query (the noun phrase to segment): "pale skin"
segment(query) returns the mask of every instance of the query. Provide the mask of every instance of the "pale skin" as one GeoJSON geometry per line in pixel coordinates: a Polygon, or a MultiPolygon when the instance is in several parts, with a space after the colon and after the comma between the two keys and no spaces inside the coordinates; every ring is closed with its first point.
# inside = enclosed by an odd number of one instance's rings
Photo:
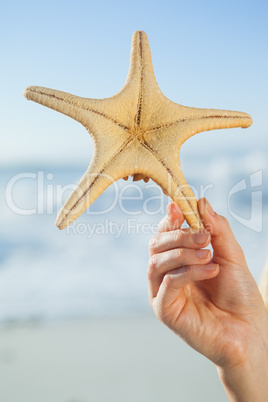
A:
{"type": "Polygon", "coordinates": [[[175,203],[169,204],[167,216],[160,222],[158,234],[152,238],[149,247],[150,257],[148,271],[149,299],[156,316],[173,331],[193,348],[214,362],[230,402],[268,402],[268,315],[256,283],[249,270],[242,250],[235,238],[227,220],[213,211],[211,206],[206,199],[199,199],[198,208],[207,231],[197,233],[190,229],[181,229],[184,218],[180,209],[175,203]],[[204,249],[210,242],[212,247],[212,252],[204,249]]]}

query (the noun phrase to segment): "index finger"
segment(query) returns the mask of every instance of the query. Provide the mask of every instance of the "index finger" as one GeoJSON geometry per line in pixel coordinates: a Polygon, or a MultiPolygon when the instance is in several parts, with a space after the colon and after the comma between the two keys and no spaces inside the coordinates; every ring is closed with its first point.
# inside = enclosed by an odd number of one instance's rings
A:
{"type": "Polygon", "coordinates": [[[180,229],[184,221],[184,217],[182,212],[178,205],[177,204],[173,202],[168,205],[167,210],[167,214],[160,222],[158,226],[158,231],[159,233],[164,232],[180,229]]]}

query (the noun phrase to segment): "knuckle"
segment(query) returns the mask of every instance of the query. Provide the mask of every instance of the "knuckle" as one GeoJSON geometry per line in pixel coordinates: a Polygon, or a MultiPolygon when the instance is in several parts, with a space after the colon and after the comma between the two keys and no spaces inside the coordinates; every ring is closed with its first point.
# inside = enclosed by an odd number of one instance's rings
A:
{"type": "Polygon", "coordinates": [[[175,229],[173,236],[174,236],[174,240],[176,244],[181,244],[182,242],[183,232],[181,230],[177,229],[176,231],[175,229]]]}
{"type": "Polygon", "coordinates": [[[153,251],[157,248],[158,240],[158,235],[156,235],[152,237],[149,242],[149,248],[152,252],[153,251]]]}
{"type": "Polygon", "coordinates": [[[166,274],[163,279],[163,284],[166,288],[170,287],[170,286],[172,282],[172,275],[168,274],[166,274]]]}
{"type": "Polygon", "coordinates": [[[173,281],[172,275],[170,273],[166,273],[162,281],[162,286],[164,287],[165,291],[166,293],[171,286],[173,281]]]}
{"type": "Polygon", "coordinates": [[[214,229],[213,225],[211,223],[207,223],[206,221],[205,226],[205,228],[208,233],[210,233],[210,235],[213,235],[214,229]]]}
{"type": "Polygon", "coordinates": [[[150,256],[149,263],[149,267],[150,269],[154,269],[156,268],[157,260],[156,262],[156,257],[155,255],[151,257],[150,256]]]}
{"type": "Polygon", "coordinates": [[[148,265],[147,276],[149,280],[152,279],[153,276],[157,266],[157,260],[156,256],[151,256],[153,257],[150,257],[148,265]]]}
{"type": "Polygon", "coordinates": [[[221,215],[218,215],[218,217],[223,225],[226,226],[230,227],[228,226],[230,226],[228,221],[226,217],[221,215]]]}
{"type": "Polygon", "coordinates": [[[183,253],[184,253],[183,249],[179,248],[178,247],[175,251],[175,254],[177,259],[181,259],[183,257],[183,253]]]}

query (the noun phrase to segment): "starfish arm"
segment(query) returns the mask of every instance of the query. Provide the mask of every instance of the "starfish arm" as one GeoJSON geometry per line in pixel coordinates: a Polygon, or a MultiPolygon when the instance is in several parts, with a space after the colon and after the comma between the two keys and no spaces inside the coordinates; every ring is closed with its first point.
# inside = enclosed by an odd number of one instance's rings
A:
{"type": "Polygon", "coordinates": [[[130,64],[127,79],[125,85],[131,85],[133,81],[138,81],[144,79],[143,74],[146,73],[146,78],[155,81],[154,71],[153,68],[150,48],[148,38],[145,32],[141,31],[135,31],[132,37],[132,42],[130,60],[130,64]]]}
{"type": "Polygon", "coordinates": [[[89,117],[92,119],[99,117],[112,121],[127,130],[134,127],[133,118],[138,115],[136,120],[140,120],[139,111],[141,108],[141,102],[145,100],[144,88],[148,87],[150,89],[154,87],[158,87],[154,75],[149,44],[147,36],[144,31],[138,31],[133,34],[131,51],[129,72],[124,86],[117,94],[109,98],[99,99],[92,99],[75,96],[65,92],[38,86],[31,86],[25,89],[24,96],[29,100],[34,101],[66,115],[78,121],[88,128],[89,124],[89,117]]]}
{"type": "Polygon", "coordinates": [[[100,195],[107,188],[118,179],[123,178],[132,173],[131,169],[129,169],[128,159],[126,150],[133,142],[133,138],[129,137],[124,142],[111,144],[112,143],[104,143],[96,144],[95,150],[97,150],[94,154],[92,161],[89,167],[73,192],[59,213],[57,218],[56,225],[61,229],[63,229],[70,224],[82,214],[100,195]]]}
{"type": "Polygon", "coordinates": [[[134,123],[133,128],[136,129],[136,128],[144,130],[148,126],[148,122],[150,121],[152,112],[159,109],[159,103],[163,96],[156,81],[153,68],[150,48],[147,36],[144,31],[136,31],[133,35],[130,62],[130,66],[126,82],[124,86],[118,95],[122,96],[123,103],[127,103],[131,106],[133,122],[134,123]]]}
{"type": "Polygon", "coordinates": [[[117,179],[116,175],[107,172],[107,168],[98,166],[94,163],[90,165],[90,166],[81,179],[76,188],[71,195],[60,211],[57,217],[56,225],[59,229],[63,229],[66,227],[79,217],[101,194],[107,188],[117,179]]]}
{"type": "Polygon", "coordinates": [[[64,92],[48,88],[37,86],[31,86],[25,89],[24,95],[26,99],[31,100],[38,103],[64,114],[82,123],[82,119],[81,112],[83,111],[84,99],[74,95],[64,92]]]}
{"type": "Polygon", "coordinates": [[[238,127],[245,128],[249,127],[252,123],[252,119],[250,115],[242,112],[225,110],[207,109],[189,108],[187,115],[182,123],[185,130],[181,138],[181,144],[194,135],[201,132],[206,131],[217,129],[234,128],[238,127]]]}
{"type": "Polygon", "coordinates": [[[165,122],[154,126],[148,129],[146,135],[148,137],[154,137],[158,138],[161,136],[166,139],[169,138],[175,145],[180,147],[187,139],[198,133],[215,129],[230,128],[240,127],[245,128],[249,127],[252,123],[251,116],[245,113],[233,111],[213,109],[203,109],[186,107],[179,105],[173,103],[166,112],[165,122]]]}
{"type": "Polygon", "coordinates": [[[185,179],[181,171],[180,172],[177,168],[176,171],[167,170],[164,168],[158,170],[157,175],[153,171],[150,175],[153,181],[154,181],[162,188],[163,192],[173,200],[180,208],[187,222],[191,228],[199,230],[204,229],[204,225],[198,211],[197,202],[196,198],[191,188],[185,179]]]}
{"type": "Polygon", "coordinates": [[[32,86],[25,89],[24,96],[29,100],[31,100],[64,114],[74,119],[84,125],[89,131],[94,132],[95,122],[97,124],[102,120],[113,123],[125,130],[129,129],[130,120],[124,111],[124,105],[122,106],[121,100],[116,94],[114,97],[102,99],[94,99],[79,97],[65,92],[38,86],[32,86]]]}
{"type": "Polygon", "coordinates": [[[180,207],[188,224],[193,228],[199,229],[204,228],[197,206],[197,201],[190,186],[186,181],[181,170],[179,154],[179,148],[175,148],[170,151],[170,146],[168,141],[161,142],[161,139],[151,138],[151,142],[144,140],[143,145],[152,156],[152,160],[150,164],[152,167],[149,172],[143,171],[142,173],[152,178],[172,200],[177,203],[180,207]]]}

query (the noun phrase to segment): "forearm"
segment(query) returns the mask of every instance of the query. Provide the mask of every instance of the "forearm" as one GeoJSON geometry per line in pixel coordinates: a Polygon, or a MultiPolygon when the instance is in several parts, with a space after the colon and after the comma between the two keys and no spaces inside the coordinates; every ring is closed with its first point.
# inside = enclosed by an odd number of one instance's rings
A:
{"type": "Polygon", "coordinates": [[[268,402],[268,351],[264,349],[263,353],[258,356],[253,356],[253,359],[249,358],[243,363],[234,367],[226,369],[222,368],[217,368],[219,376],[224,386],[227,395],[230,402],[268,402]]]}

